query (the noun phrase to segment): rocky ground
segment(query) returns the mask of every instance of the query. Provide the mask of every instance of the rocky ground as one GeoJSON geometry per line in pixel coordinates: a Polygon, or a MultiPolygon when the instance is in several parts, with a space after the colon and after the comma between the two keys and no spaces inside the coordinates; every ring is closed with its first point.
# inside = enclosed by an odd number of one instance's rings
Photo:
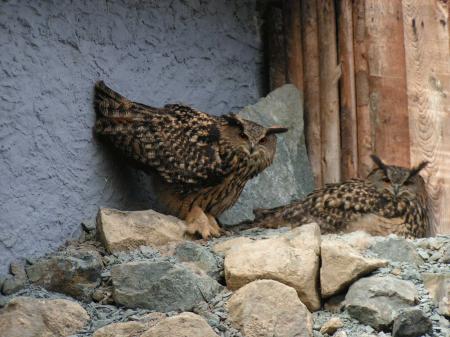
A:
{"type": "Polygon", "coordinates": [[[187,240],[183,237],[184,223],[175,218],[162,215],[152,211],[126,212],[105,209],[100,211],[96,221],[83,222],[83,235],[79,240],[68,243],[57,252],[36,260],[19,261],[11,265],[11,273],[0,279],[0,318],[1,336],[92,336],[96,337],[201,336],[312,336],[359,337],[392,336],[421,336],[450,337],[450,235],[411,241],[396,237],[372,237],[362,232],[340,235],[321,235],[317,225],[310,224],[294,229],[263,230],[257,229],[234,233],[207,242],[200,240],[187,240]]]}

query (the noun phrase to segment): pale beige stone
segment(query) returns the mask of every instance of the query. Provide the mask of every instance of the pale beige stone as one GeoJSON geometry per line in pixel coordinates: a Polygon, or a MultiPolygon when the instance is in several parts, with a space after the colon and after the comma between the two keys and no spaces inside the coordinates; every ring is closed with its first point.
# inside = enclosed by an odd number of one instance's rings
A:
{"type": "Polygon", "coordinates": [[[99,329],[93,334],[93,337],[139,337],[146,331],[157,324],[161,321],[166,318],[166,314],[158,312],[154,312],[145,315],[141,317],[136,321],[123,322],[110,324],[99,329]]]}
{"type": "Polygon", "coordinates": [[[219,337],[201,316],[189,312],[185,312],[178,315],[164,319],[144,333],[140,337],[214,337],[219,337]]]}
{"type": "Polygon", "coordinates": [[[425,286],[433,300],[433,302],[438,308],[439,313],[448,317],[450,317],[450,272],[448,273],[423,273],[422,276],[425,286]]]}
{"type": "Polygon", "coordinates": [[[356,231],[351,233],[343,234],[328,234],[322,236],[322,241],[330,239],[331,240],[335,239],[343,241],[350,245],[353,248],[360,252],[364,252],[366,250],[376,242],[378,238],[371,235],[364,231],[356,231]]]}
{"type": "Polygon", "coordinates": [[[83,328],[89,319],[89,315],[78,303],[62,299],[46,300],[48,299],[36,299],[28,297],[15,297],[4,308],[0,310],[0,335],[3,337],[63,337],[72,335],[83,328]]]}
{"type": "Polygon", "coordinates": [[[172,216],[164,215],[152,210],[140,211],[132,211],[128,212],[105,208],[101,208],[97,215],[97,232],[100,240],[104,245],[107,250],[111,253],[136,249],[140,246],[162,246],[171,242],[183,240],[186,226],[184,221],[172,216]]]}
{"type": "Polygon", "coordinates": [[[213,251],[217,254],[226,254],[228,253],[230,249],[237,248],[243,244],[245,244],[253,241],[252,239],[245,237],[236,237],[238,238],[234,238],[223,241],[218,243],[213,246],[213,251]]]}
{"type": "Polygon", "coordinates": [[[333,317],[325,323],[323,325],[320,329],[320,333],[324,334],[333,335],[338,329],[343,327],[343,322],[337,317],[333,317]]]}
{"type": "Polygon", "coordinates": [[[311,311],[318,310],[320,306],[320,299],[317,287],[318,281],[320,246],[320,227],[316,224],[309,224],[297,228],[285,234],[271,238],[252,241],[241,245],[231,250],[226,254],[224,263],[226,283],[230,289],[235,290],[253,281],[261,279],[272,279],[293,287],[297,292],[300,299],[311,311]]]}
{"type": "Polygon", "coordinates": [[[97,330],[93,335],[93,337],[137,337],[142,335],[148,328],[146,324],[139,322],[132,321],[130,322],[112,323],[97,330]]]}
{"type": "Polygon", "coordinates": [[[138,321],[146,323],[149,327],[153,326],[162,320],[166,318],[166,314],[159,312],[152,312],[139,317],[138,321]]]}
{"type": "Polygon", "coordinates": [[[342,291],[352,283],[361,277],[383,266],[386,266],[388,262],[384,260],[368,258],[363,257],[358,251],[345,242],[340,240],[324,239],[321,244],[321,259],[322,263],[320,271],[321,292],[322,297],[326,298],[336,294],[342,291]]]}
{"type": "Polygon", "coordinates": [[[332,336],[334,337],[347,337],[347,333],[344,331],[341,331],[337,332],[337,333],[332,336]]]}
{"type": "Polygon", "coordinates": [[[238,330],[246,337],[270,337],[274,336],[293,337],[309,337],[313,336],[313,323],[311,315],[304,304],[300,301],[294,288],[285,285],[279,282],[271,280],[259,280],[250,283],[237,290],[229,300],[226,305],[229,312],[229,319],[238,330]]]}

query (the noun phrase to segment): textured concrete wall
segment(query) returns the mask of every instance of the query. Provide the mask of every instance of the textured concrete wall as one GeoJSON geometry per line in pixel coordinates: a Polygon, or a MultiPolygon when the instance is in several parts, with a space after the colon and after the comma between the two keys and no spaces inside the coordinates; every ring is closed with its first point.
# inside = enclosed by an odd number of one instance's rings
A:
{"type": "Polygon", "coordinates": [[[100,78],[131,99],[158,106],[172,102],[188,103],[205,111],[221,114],[253,102],[260,96],[261,46],[255,0],[229,0],[205,1],[199,0],[149,1],[127,0],[43,1],[6,1],[0,3],[0,273],[5,272],[9,262],[16,258],[39,255],[55,248],[78,231],[80,221],[94,216],[99,206],[135,209],[149,207],[152,197],[146,177],[120,163],[92,137],[94,114],[92,106],[92,85],[100,78]]]}

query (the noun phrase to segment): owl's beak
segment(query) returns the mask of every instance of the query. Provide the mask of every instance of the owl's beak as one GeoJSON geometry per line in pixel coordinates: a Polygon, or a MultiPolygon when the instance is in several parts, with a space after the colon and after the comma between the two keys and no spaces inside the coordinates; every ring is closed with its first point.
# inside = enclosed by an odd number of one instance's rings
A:
{"type": "Polygon", "coordinates": [[[268,128],[267,127],[266,135],[281,133],[287,132],[288,130],[289,129],[278,125],[275,125],[268,128]]]}
{"type": "Polygon", "coordinates": [[[250,155],[254,153],[255,148],[255,144],[253,143],[251,143],[250,149],[249,153],[250,151],[250,155]]]}
{"type": "Polygon", "coordinates": [[[400,189],[400,185],[393,185],[394,199],[396,199],[399,193],[400,189]]]}

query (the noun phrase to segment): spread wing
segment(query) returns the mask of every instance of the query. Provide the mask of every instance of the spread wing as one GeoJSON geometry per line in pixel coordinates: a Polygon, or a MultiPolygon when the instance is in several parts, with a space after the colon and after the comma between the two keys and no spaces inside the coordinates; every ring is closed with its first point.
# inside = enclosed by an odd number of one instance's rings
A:
{"type": "Polygon", "coordinates": [[[219,149],[220,132],[218,128],[218,118],[182,105],[167,105],[163,108],[155,108],[130,101],[107,87],[103,82],[98,82],[95,88],[95,107],[97,114],[97,119],[95,130],[98,134],[106,137],[129,157],[144,165],[154,169],[169,183],[180,185],[180,189],[192,190],[201,187],[214,185],[220,182],[230,171],[230,167],[224,163],[220,156],[219,149]]]}

